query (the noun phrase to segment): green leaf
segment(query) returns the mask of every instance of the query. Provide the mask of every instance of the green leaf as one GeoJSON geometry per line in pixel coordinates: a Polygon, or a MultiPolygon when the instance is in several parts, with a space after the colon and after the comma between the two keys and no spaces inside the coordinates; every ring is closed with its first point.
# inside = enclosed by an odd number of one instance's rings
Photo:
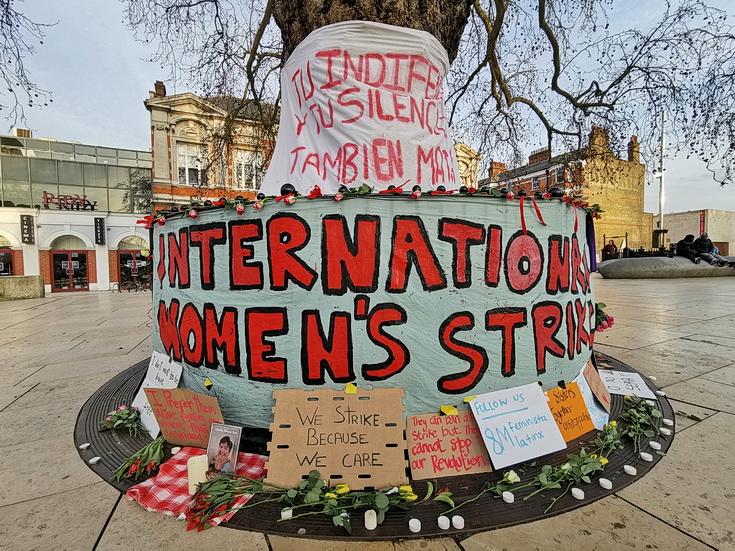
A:
{"type": "Polygon", "coordinates": [[[378,510],[377,515],[377,522],[378,524],[382,524],[385,518],[385,510],[378,510]]]}
{"type": "Polygon", "coordinates": [[[311,491],[306,494],[306,495],[304,499],[304,503],[307,504],[312,504],[316,503],[320,501],[320,493],[318,492],[311,491]]]}
{"type": "Polygon", "coordinates": [[[298,491],[294,489],[291,489],[287,491],[286,495],[290,498],[294,498],[298,495],[298,491]]]}
{"type": "Polygon", "coordinates": [[[425,497],[424,500],[428,500],[430,498],[433,493],[434,489],[433,483],[429,481],[428,483],[427,481],[427,492],[425,497]]]}
{"type": "Polygon", "coordinates": [[[584,476],[581,478],[584,482],[588,483],[592,482],[591,481],[589,476],[584,476]]]}
{"type": "Polygon", "coordinates": [[[317,480],[319,478],[320,474],[318,470],[314,469],[315,470],[311,470],[309,474],[309,479],[313,480],[317,480]]]}
{"type": "Polygon", "coordinates": [[[446,503],[450,505],[450,507],[455,507],[455,502],[447,495],[447,491],[437,495],[434,499],[434,501],[440,501],[446,503]]]}
{"type": "Polygon", "coordinates": [[[375,507],[381,510],[388,509],[390,502],[388,498],[384,493],[380,493],[375,496],[374,504],[375,502],[375,507]]]}
{"type": "Polygon", "coordinates": [[[332,516],[332,518],[333,524],[336,526],[342,526],[342,519],[341,515],[337,514],[338,515],[332,516]]]}
{"type": "Polygon", "coordinates": [[[343,521],[342,525],[347,531],[347,532],[351,534],[352,531],[349,517],[344,517],[342,523],[343,521]]]}

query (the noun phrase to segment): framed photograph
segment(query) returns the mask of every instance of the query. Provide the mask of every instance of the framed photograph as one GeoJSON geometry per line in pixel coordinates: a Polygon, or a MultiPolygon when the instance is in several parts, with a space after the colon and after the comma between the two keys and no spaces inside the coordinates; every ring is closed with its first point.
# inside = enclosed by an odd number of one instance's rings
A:
{"type": "Polygon", "coordinates": [[[235,473],[236,469],[242,428],[218,423],[212,423],[207,450],[208,466],[207,477],[212,477],[228,473],[235,473]]]}

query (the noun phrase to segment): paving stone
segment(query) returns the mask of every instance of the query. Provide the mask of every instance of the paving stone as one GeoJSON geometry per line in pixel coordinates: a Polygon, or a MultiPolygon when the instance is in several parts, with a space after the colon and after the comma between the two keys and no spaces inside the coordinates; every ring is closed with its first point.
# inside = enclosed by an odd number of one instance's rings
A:
{"type": "Polygon", "coordinates": [[[32,389],[34,384],[25,383],[12,386],[12,380],[5,377],[2,369],[0,367],[0,375],[6,383],[0,389],[0,411],[2,411],[32,389]]]}
{"type": "Polygon", "coordinates": [[[675,413],[676,431],[678,432],[696,424],[717,413],[717,411],[700,407],[690,404],[671,399],[668,400],[675,413]]]}
{"type": "Polygon", "coordinates": [[[466,551],[568,551],[572,550],[607,551],[621,549],[698,550],[711,549],[706,546],[618,498],[612,496],[566,514],[528,524],[478,534],[462,541],[462,548],[466,551]]]}
{"type": "Polygon", "coordinates": [[[65,435],[71,440],[74,430],[76,421],[79,411],[79,407],[73,406],[65,407],[42,405],[37,407],[25,408],[18,408],[10,407],[0,412],[0,448],[17,445],[29,442],[34,442],[38,445],[43,445],[44,439],[65,435]]]}
{"type": "Polygon", "coordinates": [[[422,539],[400,540],[394,543],[396,551],[459,551],[462,549],[452,538],[436,538],[434,539],[422,539]]]}
{"type": "Polygon", "coordinates": [[[701,378],[722,384],[735,386],[735,364],[731,364],[729,365],[717,370],[706,373],[701,378]]]}
{"type": "Polygon", "coordinates": [[[100,481],[90,485],[52,495],[48,495],[0,507],[0,546],[4,549],[12,549],[28,551],[58,549],[90,549],[103,529],[107,516],[114,506],[119,494],[116,490],[104,482],[100,481]]]}
{"type": "Polygon", "coordinates": [[[693,404],[710,409],[735,414],[735,388],[731,385],[712,381],[699,377],[698,378],[674,385],[666,388],[667,397],[693,404]]]}
{"type": "Polygon", "coordinates": [[[123,498],[118,505],[97,547],[100,551],[107,550],[179,549],[183,547],[193,549],[225,551],[233,550],[268,551],[268,547],[263,534],[217,527],[208,529],[201,532],[185,530],[188,524],[184,521],[178,521],[172,516],[146,511],[137,503],[123,498]]]}
{"type": "Polygon", "coordinates": [[[625,363],[648,376],[657,376],[656,384],[660,387],[667,387],[673,384],[688,380],[732,363],[735,350],[714,343],[708,344],[682,338],[655,344],[631,350],[614,350],[609,352],[611,356],[625,363]]]}
{"type": "MultiPolygon", "coordinates": [[[[71,435],[67,434],[53,437],[37,431],[38,440],[0,447],[0,507],[62,492],[99,482],[99,477],[93,473],[77,454],[71,435]]],[[[25,430],[22,426],[17,430],[25,430]]]]}
{"type": "Polygon", "coordinates": [[[13,403],[9,408],[19,408],[48,407],[53,404],[59,407],[75,407],[79,409],[93,393],[113,376],[118,371],[101,371],[93,374],[70,378],[41,382],[37,384],[29,391],[24,394],[13,403]]]}
{"type": "Polygon", "coordinates": [[[635,320],[625,320],[625,324],[616,318],[614,311],[608,312],[615,317],[615,324],[612,328],[596,334],[595,339],[595,344],[606,344],[629,349],[637,349],[655,344],[669,342],[688,335],[690,333],[682,331],[680,327],[672,328],[669,327],[665,328],[653,327],[648,323],[635,320]]]}
{"type": "Polygon", "coordinates": [[[356,542],[324,540],[316,540],[297,538],[292,538],[269,535],[268,539],[270,543],[272,551],[361,551],[365,549],[372,551],[392,551],[395,549],[393,543],[384,541],[376,542],[356,542]]]}
{"type": "Polygon", "coordinates": [[[735,418],[729,414],[717,413],[678,435],[669,452],[650,473],[632,485],[619,492],[620,496],[666,522],[720,550],[735,549],[735,527],[732,521],[735,517],[735,465],[731,459],[735,454],[735,442],[732,438],[732,426],[735,418]]]}

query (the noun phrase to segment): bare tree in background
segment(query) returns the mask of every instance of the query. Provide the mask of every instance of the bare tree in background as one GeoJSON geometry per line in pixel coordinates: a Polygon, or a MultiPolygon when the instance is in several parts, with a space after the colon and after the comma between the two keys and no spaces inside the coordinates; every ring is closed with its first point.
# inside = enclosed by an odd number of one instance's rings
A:
{"type": "Polygon", "coordinates": [[[684,151],[707,162],[717,182],[733,183],[735,162],[735,36],[724,12],[697,0],[655,3],[659,11],[652,17],[650,3],[626,3],[628,11],[622,13],[611,0],[124,0],[129,24],[139,38],[157,49],[150,60],[172,67],[172,76],[205,97],[223,95],[241,98],[240,110],[247,104],[269,104],[268,113],[277,118],[279,66],[311,31],[324,25],[352,19],[370,20],[429,31],[443,44],[454,62],[448,80],[448,108],[456,136],[484,153],[485,161],[502,159],[521,165],[524,150],[545,141],[556,152],[581,147],[593,124],[607,128],[613,149],[623,150],[631,134],[637,134],[644,145],[643,155],[651,160],[661,132],[660,112],[668,112],[667,139],[673,152],[684,151]]]}
{"type": "Polygon", "coordinates": [[[49,25],[32,21],[14,8],[14,0],[0,0],[0,77],[4,86],[0,90],[0,110],[4,116],[12,125],[25,120],[25,107],[44,106],[53,101],[50,92],[42,89],[33,82],[25,66],[24,59],[35,52],[35,45],[43,45],[44,31],[49,25]]]}

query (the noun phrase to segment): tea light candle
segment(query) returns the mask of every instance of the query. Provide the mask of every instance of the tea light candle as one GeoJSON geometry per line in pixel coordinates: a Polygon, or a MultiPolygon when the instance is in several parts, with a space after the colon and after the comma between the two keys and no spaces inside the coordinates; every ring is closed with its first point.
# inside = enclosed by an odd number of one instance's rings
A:
{"type": "Polygon", "coordinates": [[[514,495],[513,493],[508,491],[504,491],[503,493],[502,491],[502,497],[503,501],[510,504],[514,502],[514,495]]]}
{"type": "Polygon", "coordinates": [[[364,512],[364,526],[366,530],[372,530],[376,529],[378,524],[377,521],[377,514],[375,510],[369,509],[364,512]]]}
{"type": "Polygon", "coordinates": [[[604,478],[600,478],[599,481],[600,486],[604,489],[608,490],[612,489],[612,482],[608,479],[604,478]]]}
{"type": "Polygon", "coordinates": [[[454,515],[451,520],[452,522],[452,526],[456,529],[463,529],[465,525],[465,521],[463,517],[459,515],[454,515]]]}
{"type": "Polygon", "coordinates": [[[283,508],[281,511],[281,519],[285,520],[286,519],[291,519],[293,516],[293,509],[291,508],[283,508]]]}
{"type": "Polygon", "coordinates": [[[660,450],[661,448],[661,444],[655,441],[650,441],[649,444],[650,447],[655,450],[660,450]]]}
{"type": "Polygon", "coordinates": [[[571,493],[571,494],[575,499],[579,500],[583,500],[585,496],[584,491],[579,488],[572,488],[571,493]]]}
{"type": "Polygon", "coordinates": [[[188,493],[191,495],[195,495],[197,488],[197,484],[202,483],[207,481],[208,460],[206,454],[190,458],[187,463],[188,485],[188,493]]]}
{"type": "Polygon", "coordinates": [[[438,517],[437,521],[439,529],[446,530],[451,526],[450,519],[446,516],[443,515],[438,517]]]}
{"type": "Polygon", "coordinates": [[[416,533],[420,532],[421,530],[421,522],[419,519],[411,518],[409,521],[409,528],[411,532],[416,533]]]}
{"type": "Polygon", "coordinates": [[[626,465],[624,466],[624,470],[628,475],[635,476],[637,473],[637,469],[634,467],[630,465],[626,465]]]}

